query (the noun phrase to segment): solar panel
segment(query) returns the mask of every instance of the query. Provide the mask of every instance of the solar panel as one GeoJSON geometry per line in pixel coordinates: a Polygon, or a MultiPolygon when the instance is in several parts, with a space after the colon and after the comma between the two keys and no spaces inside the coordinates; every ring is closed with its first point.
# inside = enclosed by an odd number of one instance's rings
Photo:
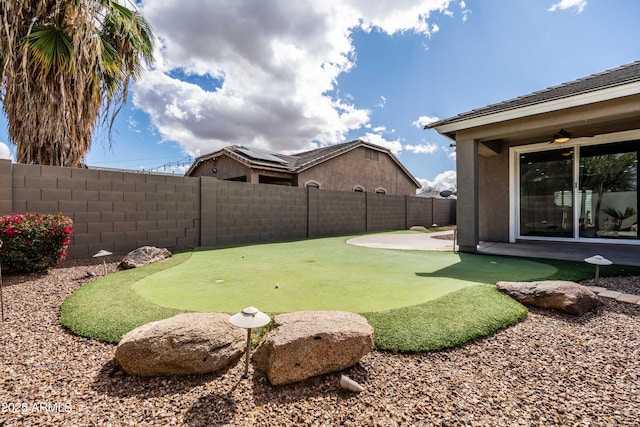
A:
{"type": "Polygon", "coordinates": [[[266,161],[278,163],[283,164],[287,164],[288,162],[284,160],[269,152],[253,148],[249,148],[240,146],[235,148],[236,150],[248,156],[253,159],[266,161]]]}

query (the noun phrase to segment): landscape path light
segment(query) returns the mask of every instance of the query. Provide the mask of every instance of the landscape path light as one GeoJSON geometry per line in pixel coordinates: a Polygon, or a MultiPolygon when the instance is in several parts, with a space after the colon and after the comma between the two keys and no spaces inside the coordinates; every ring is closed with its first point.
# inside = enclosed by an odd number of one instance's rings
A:
{"type": "Polygon", "coordinates": [[[100,250],[99,252],[94,255],[93,254],[93,258],[103,258],[103,259],[104,275],[106,276],[107,275],[106,260],[105,261],[104,257],[111,255],[112,255],[112,253],[105,250],[100,250]]]}
{"type": "Polygon", "coordinates": [[[267,314],[260,312],[256,307],[247,307],[240,312],[230,317],[230,323],[237,327],[247,329],[247,341],[245,365],[245,370],[243,378],[248,378],[249,363],[250,357],[250,351],[251,329],[267,325],[271,319],[267,314]]]}
{"type": "Polygon", "coordinates": [[[611,265],[613,262],[607,259],[600,255],[594,255],[594,256],[587,258],[584,259],[584,261],[590,264],[596,265],[596,270],[594,284],[597,284],[599,279],[599,269],[601,265],[611,265]]]}

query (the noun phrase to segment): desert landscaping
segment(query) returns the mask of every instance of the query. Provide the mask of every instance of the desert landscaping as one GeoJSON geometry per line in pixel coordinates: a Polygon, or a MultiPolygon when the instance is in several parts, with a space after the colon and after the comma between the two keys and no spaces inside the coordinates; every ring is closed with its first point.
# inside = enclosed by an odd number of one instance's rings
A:
{"type": "MultiPolygon", "coordinates": [[[[244,363],[240,362],[223,373],[194,376],[143,378],[126,375],[114,362],[115,345],[76,337],[58,324],[59,307],[65,298],[78,287],[102,273],[103,265],[90,259],[69,261],[45,274],[3,276],[4,321],[0,324],[1,372],[0,426],[21,426],[98,425],[103,426],[143,425],[226,426],[338,425],[365,426],[543,425],[635,425],[640,414],[640,391],[637,386],[640,373],[640,306],[600,298],[603,304],[580,318],[533,307],[524,321],[497,334],[445,351],[417,354],[396,354],[372,351],[360,363],[341,372],[365,387],[361,393],[351,393],[340,388],[340,374],[326,374],[294,385],[272,386],[262,372],[252,372],[251,378],[243,379],[244,363]]],[[[597,285],[630,293],[640,293],[640,277],[602,278],[597,285]]],[[[115,271],[117,263],[106,263],[108,271],[115,271]]]]}

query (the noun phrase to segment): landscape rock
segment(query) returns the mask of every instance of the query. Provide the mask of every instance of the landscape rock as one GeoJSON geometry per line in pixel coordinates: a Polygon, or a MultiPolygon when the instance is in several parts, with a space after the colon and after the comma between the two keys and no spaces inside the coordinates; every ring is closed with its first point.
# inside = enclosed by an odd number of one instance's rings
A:
{"type": "Polygon", "coordinates": [[[498,290],[506,293],[513,298],[522,303],[544,308],[557,309],[573,315],[580,316],[596,307],[599,303],[598,296],[586,287],[577,283],[568,281],[545,281],[523,282],[512,282],[502,281],[497,283],[498,290]]]}
{"type": "MultiPolygon", "coordinates": [[[[8,426],[170,426],[329,426],[493,426],[497,427],[554,425],[629,426],[638,425],[638,345],[640,341],[640,306],[603,298],[600,307],[576,319],[562,312],[552,315],[533,306],[523,322],[482,339],[473,340],[461,346],[428,353],[404,354],[373,350],[355,366],[340,373],[313,378],[302,386],[273,387],[262,374],[243,381],[244,359],[220,375],[131,378],[114,369],[113,344],[79,337],[59,324],[60,305],[73,292],[90,281],[82,277],[88,269],[101,276],[103,267],[90,258],[65,260],[62,268],[53,268],[46,274],[2,275],[6,319],[0,323],[0,388],[7,411],[0,411],[0,423],[8,426]],[[365,387],[365,391],[351,396],[336,383],[343,373],[365,387]],[[25,403],[27,410],[13,406],[10,402],[25,403]]],[[[640,296],[640,276],[601,277],[598,286],[640,296]]],[[[108,273],[115,272],[118,262],[107,260],[108,273]]],[[[582,284],[594,285],[593,277],[582,284]]]]}
{"type": "Polygon", "coordinates": [[[119,265],[119,268],[124,270],[138,267],[163,260],[172,256],[171,252],[165,248],[160,248],[149,246],[143,246],[132,251],[127,254],[119,265]]]}
{"type": "Polygon", "coordinates": [[[142,376],[163,376],[200,374],[220,371],[236,363],[245,351],[245,331],[230,324],[228,315],[220,313],[183,313],[171,318],[149,323],[139,327],[124,335],[115,351],[115,358],[125,372],[131,375],[142,376]]]}
{"type": "Polygon", "coordinates": [[[415,231],[419,231],[426,232],[427,230],[427,228],[423,226],[412,226],[411,225],[410,230],[415,231]]]}
{"type": "Polygon", "coordinates": [[[297,382],[319,375],[342,370],[356,364],[373,349],[373,329],[364,317],[357,314],[337,311],[302,311],[278,315],[274,317],[271,328],[253,355],[258,369],[265,372],[272,385],[279,385],[297,382]]]}

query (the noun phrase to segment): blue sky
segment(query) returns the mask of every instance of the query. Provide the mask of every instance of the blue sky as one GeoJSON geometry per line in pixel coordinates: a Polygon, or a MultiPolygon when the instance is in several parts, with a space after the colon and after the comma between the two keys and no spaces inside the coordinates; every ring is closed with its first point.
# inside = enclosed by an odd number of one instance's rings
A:
{"type": "MultiPolygon", "coordinates": [[[[98,134],[86,161],[91,166],[183,172],[194,157],[234,143],[290,153],[361,138],[389,148],[425,186],[447,189],[455,185],[455,154],[448,139],[422,128],[426,120],[450,116],[640,60],[640,3],[636,0],[377,0],[297,0],[212,2],[208,0],[142,0],[141,10],[151,23],[159,40],[155,64],[131,89],[130,100],[117,119],[111,148],[98,134]]],[[[0,118],[0,156],[15,153],[6,135],[6,118],[0,118]]]]}

